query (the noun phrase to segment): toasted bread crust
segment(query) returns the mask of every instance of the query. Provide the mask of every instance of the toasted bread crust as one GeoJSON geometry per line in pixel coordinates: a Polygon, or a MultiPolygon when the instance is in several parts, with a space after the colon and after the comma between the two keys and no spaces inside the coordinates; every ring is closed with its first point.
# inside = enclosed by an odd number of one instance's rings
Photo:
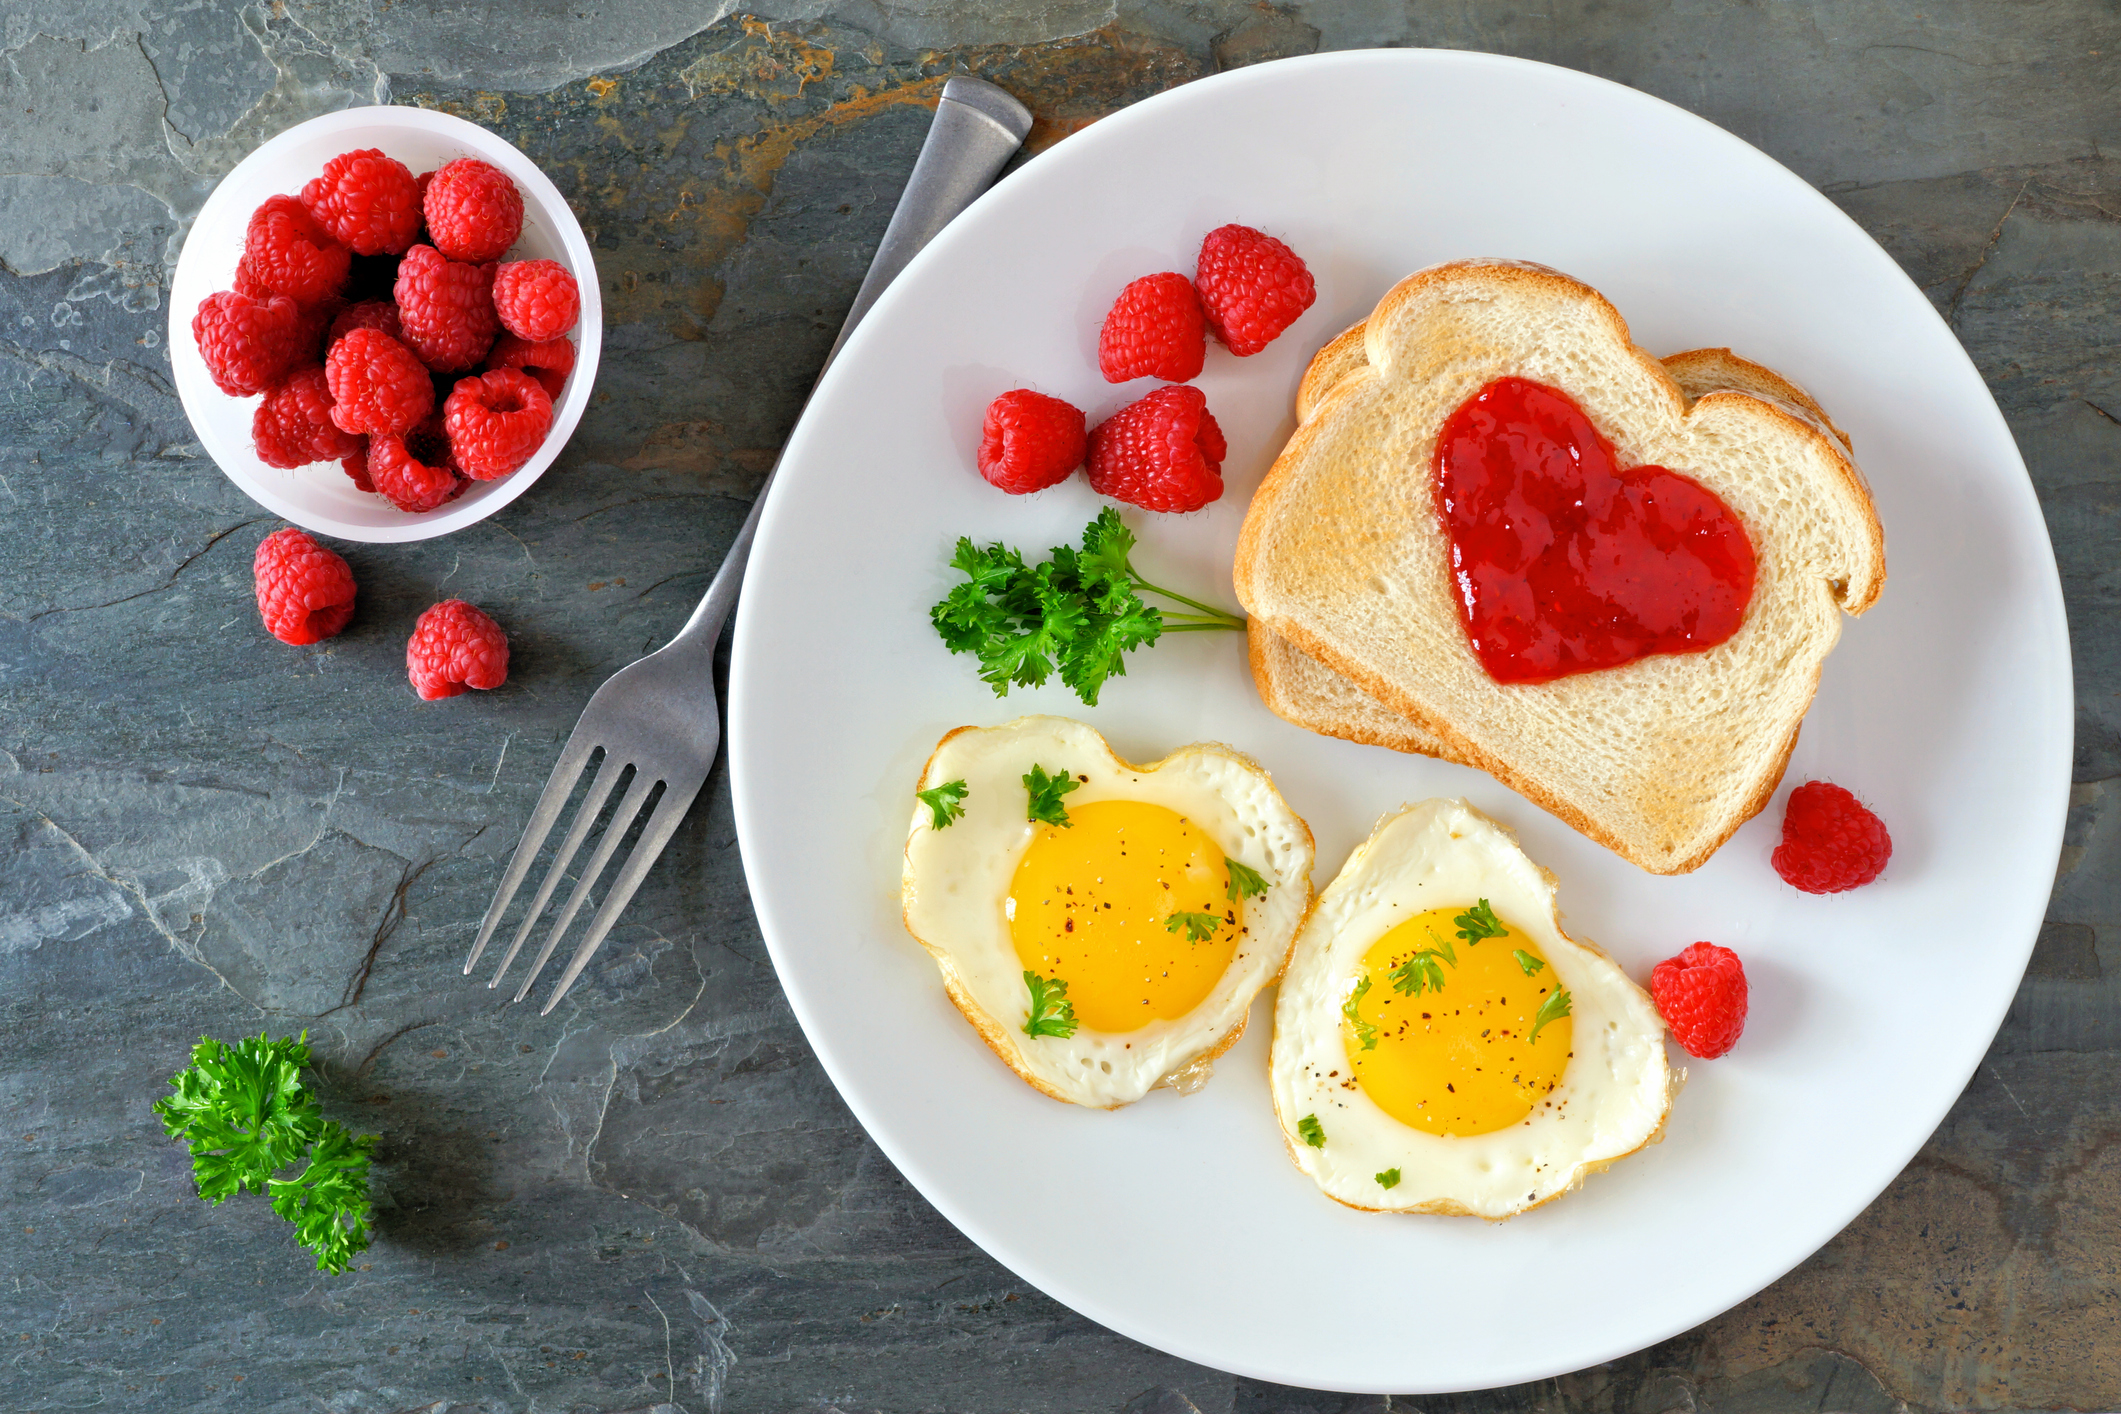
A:
{"type": "MultiPolygon", "coordinates": [[[[1332,736],[1455,760],[1487,771],[1585,834],[1654,873],[1679,873],[1697,867],[1770,799],[1794,747],[1803,712],[1816,688],[1825,650],[1802,654],[1789,666],[1805,678],[1788,721],[1752,738],[1745,790],[1679,847],[1658,851],[1551,786],[1532,754],[1484,745],[1441,710],[1419,682],[1348,651],[1307,622],[1297,602],[1263,594],[1259,576],[1271,549],[1267,539],[1280,518],[1306,513],[1291,497],[1297,469],[1308,465],[1335,419],[1379,403],[1378,379],[1390,377],[1395,319],[1440,286],[1474,287],[1479,298],[1500,299],[1518,290],[1568,302],[1630,358],[1676,419],[1736,417],[1784,445],[1808,444],[1806,463],[1828,476],[1841,519],[1862,542],[1846,552],[1853,572],[1824,586],[1839,610],[1858,615],[1875,602],[1884,580],[1884,539],[1867,486],[1848,454],[1849,440],[1802,387],[1725,349],[1691,350],[1660,362],[1633,345],[1618,311],[1595,291],[1555,271],[1508,262],[1461,262],[1415,273],[1392,289],[1367,321],[1330,341],[1313,360],[1298,390],[1298,427],[1257,493],[1241,533],[1233,579],[1253,622],[1249,658],[1263,701],[1285,719],[1332,736]],[[1331,670],[1401,720],[1395,723],[1334,697],[1313,667],[1331,670]],[[1308,655],[1316,665],[1302,665],[1291,652],[1308,655]]],[[[1441,585],[1434,598],[1456,618],[1441,585]]]]}

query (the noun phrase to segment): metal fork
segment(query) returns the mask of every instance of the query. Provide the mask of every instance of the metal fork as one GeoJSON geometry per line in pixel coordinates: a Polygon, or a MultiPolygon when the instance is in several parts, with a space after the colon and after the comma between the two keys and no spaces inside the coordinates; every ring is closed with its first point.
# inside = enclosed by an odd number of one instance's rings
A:
{"type": "MultiPolygon", "coordinates": [[[[583,971],[686,814],[717,756],[721,734],[713,677],[714,647],[735,604],[760,516],[774,478],[770,474],[700,604],[672,642],[614,674],[592,696],[533,810],[464,966],[466,976],[478,962],[593,755],[603,753],[595,775],[489,986],[499,986],[622,777],[631,769],[630,783],[511,1002],[525,998],[651,796],[657,801],[540,1015],[549,1014],[583,971]]],[[[1029,131],[1032,116],[1017,100],[992,84],[962,76],[949,78],[919,157],[853,305],[825,361],[826,367],[884,289],[929,240],[988,187],[1029,131]]]]}

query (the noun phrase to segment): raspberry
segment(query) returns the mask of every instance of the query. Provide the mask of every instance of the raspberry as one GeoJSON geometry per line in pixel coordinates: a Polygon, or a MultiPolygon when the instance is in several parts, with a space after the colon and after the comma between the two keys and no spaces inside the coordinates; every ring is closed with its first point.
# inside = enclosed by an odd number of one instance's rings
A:
{"type": "Polygon", "coordinates": [[[369,475],[367,466],[369,441],[368,437],[362,437],[360,449],[341,460],[341,467],[360,491],[374,493],[376,489],[369,475]]]}
{"type": "Polygon", "coordinates": [[[477,364],[489,351],[499,327],[491,293],[496,266],[463,264],[447,259],[431,245],[414,245],[401,260],[394,292],[405,340],[425,363],[438,372],[466,370],[477,364]]]}
{"type": "Polygon", "coordinates": [[[1202,393],[1192,386],[1169,386],[1152,391],[1089,432],[1087,468],[1091,487],[1100,494],[1155,511],[1182,512],[1196,510],[1219,498],[1223,489],[1218,468],[1228,448],[1202,393]]]}
{"type": "Polygon", "coordinates": [[[356,585],[347,561],[303,532],[290,526],[263,538],[254,556],[256,598],[264,625],[275,638],[295,646],[310,645],[341,632],[353,615],[356,585]]]}
{"type": "Polygon", "coordinates": [[[350,253],[325,231],[295,197],[276,196],[268,198],[253,214],[247,227],[243,260],[255,277],[274,292],[311,305],[339,292],[349,273],[350,253]]]}
{"type": "Polygon", "coordinates": [[[501,325],[511,333],[534,343],[558,338],[576,323],[580,308],[579,293],[575,278],[562,266],[551,259],[503,263],[497,268],[492,293],[501,325]]]}
{"type": "Polygon", "coordinates": [[[327,382],[335,404],[331,417],[345,431],[367,433],[403,433],[418,425],[432,410],[435,395],[427,370],[406,346],[377,329],[355,329],[334,343],[326,359],[327,382]]]}
{"type": "Polygon", "coordinates": [[[1892,843],[1884,822],[1844,788],[1817,780],[1795,788],[1787,800],[1782,841],[1772,854],[1772,866],[1784,881],[1803,892],[1820,894],[1840,892],[1865,885],[1877,878],[1891,858],[1892,843]]]}
{"type": "Polygon", "coordinates": [[[262,300],[271,298],[274,292],[259,280],[247,261],[239,259],[231,289],[251,299],[262,300]]]}
{"type": "Polygon", "coordinates": [[[525,463],[542,443],[553,419],[550,397],[534,379],[515,369],[499,369],[461,380],[445,402],[444,423],[457,466],[475,480],[494,480],[512,473],[525,463]]]}
{"type": "Polygon", "coordinates": [[[505,683],[510,648],[505,633],[488,615],[465,601],[453,599],[436,604],[421,615],[406,648],[409,679],[423,700],[435,700],[458,695],[467,687],[489,691],[505,683]]]}
{"type": "Polygon", "coordinates": [[[458,496],[463,483],[449,464],[448,443],[438,435],[415,431],[408,439],[393,435],[378,436],[371,441],[367,468],[375,488],[402,511],[417,513],[434,509],[458,496]]]}
{"type": "Polygon", "coordinates": [[[485,369],[517,368],[531,375],[556,403],[561,396],[565,382],[576,361],[576,352],[572,343],[564,338],[535,343],[505,332],[490,350],[484,365],[485,369]]]}
{"type": "Polygon", "coordinates": [[[1136,279],[1123,290],[1106,316],[1099,338],[1099,366],[1107,381],[1116,383],[1147,376],[1182,384],[1200,375],[1205,358],[1206,324],[1201,302],[1191,282],[1177,272],[1165,272],[1136,279]]]}
{"type": "Polygon", "coordinates": [[[451,162],[435,172],[423,196],[423,207],[428,233],[435,247],[450,259],[474,264],[498,259],[512,246],[520,234],[524,204],[513,182],[500,170],[478,159],[464,158],[451,162]]]}
{"type": "Polygon", "coordinates": [[[402,330],[396,305],[386,300],[362,300],[344,307],[333,320],[324,340],[326,350],[348,332],[359,327],[378,330],[402,342],[402,330]]]}
{"type": "Polygon", "coordinates": [[[260,301],[232,291],[213,294],[202,302],[192,321],[192,332],[213,380],[222,391],[237,398],[260,393],[276,382],[295,358],[300,331],[299,311],[294,301],[281,295],[260,301]]]}
{"type": "Polygon", "coordinates": [[[1197,266],[1196,283],[1210,329],[1237,356],[1257,354],[1308,309],[1316,298],[1315,283],[1303,261],[1285,243],[1251,228],[1234,224],[1217,228],[1204,238],[1197,266]]]}
{"type": "Polygon", "coordinates": [[[332,400],[323,367],[311,364],[297,369],[265,395],[253,414],[253,439],[259,458],[271,467],[288,469],[345,457],[360,449],[361,438],[340,429],[331,419],[332,400]]]}
{"type": "Polygon", "coordinates": [[[1086,444],[1084,413],[1064,401],[1020,388],[1000,395],[987,408],[978,459],[979,471],[988,482],[1011,495],[1039,491],[1065,480],[1083,461],[1086,444]]]}
{"type": "Polygon", "coordinates": [[[400,254],[416,240],[421,221],[420,190],[408,168],[374,148],[341,154],[327,162],[321,175],[303,186],[300,201],[324,230],[360,255],[400,254]]]}
{"type": "Polygon", "coordinates": [[[1652,999],[1681,1047],[1694,1057],[1705,1059],[1720,1057],[1733,1047],[1743,1030],[1748,1008],[1748,987],[1741,962],[1734,952],[1707,942],[1696,942],[1675,956],[1654,966],[1650,989],[1652,999]]]}

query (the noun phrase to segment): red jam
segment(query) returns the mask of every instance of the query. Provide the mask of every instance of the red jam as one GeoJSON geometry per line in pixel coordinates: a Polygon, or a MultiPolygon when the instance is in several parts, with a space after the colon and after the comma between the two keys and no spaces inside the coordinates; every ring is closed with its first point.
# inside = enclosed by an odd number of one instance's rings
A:
{"type": "Polygon", "coordinates": [[[1437,450],[1436,501],[1449,542],[1454,590],[1472,647],[1498,682],[1533,683],[1613,667],[1650,655],[1702,651],[1728,640],[1742,622],[1756,579],[1755,553],[1741,521],[1714,493],[1687,477],[1653,464],[1619,470],[1613,449],[1566,393],[1513,376],[1492,382],[1455,411],[1443,426],[1437,450]]]}

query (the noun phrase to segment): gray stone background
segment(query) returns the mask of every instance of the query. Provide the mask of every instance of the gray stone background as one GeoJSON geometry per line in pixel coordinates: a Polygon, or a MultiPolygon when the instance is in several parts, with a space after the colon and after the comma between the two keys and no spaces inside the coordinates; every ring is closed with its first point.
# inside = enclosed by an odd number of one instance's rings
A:
{"type": "MultiPolygon", "coordinates": [[[[2104,0],[1713,3],[1709,0],[1256,4],[1225,0],[814,0],[733,13],[648,0],[150,6],[125,0],[11,0],[0,15],[0,1095],[1,1405],[8,1409],[912,1411],[1686,1410],[2114,1409],[2121,1398],[2121,689],[2121,375],[2113,356],[2121,287],[2121,12],[2104,0]],[[544,1024],[457,980],[456,968],[536,791],[592,687],[682,622],[770,464],[884,224],[943,75],[970,70],[1011,87],[1038,112],[1034,151],[1123,104],[1205,73],[1322,48],[1384,44],[1494,49],[1593,71],[1668,98],[1740,134],[1820,186],[1904,264],[1972,352],[2024,447],[2060,556],[2078,670],[2077,790],[2050,918],[2007,1024],[1972,1084],[1920,1157],[1861,1219],[1784,1281],[1706,1326],[1616,1364],[1521,1388],[1411,1402],[1318,1395],[1235,1379],[1134,1346],[1055,1305],[976,1252],[895,1175],[840,1105],[787,1011],[749,913],[721,772],[574,997],[544,1024]],[[361,612],[345,635],[302,651],[266,641],[251,606],[250,553],[274,525],[203,458],[170,387],[163,296],[187,222],[217,178],[266,135],[319,112],[378,99],[440,107],[492,126],[531,153],[569,196],[597,250],[610,323],[598,395],[567,453],[532,495],[471,530],[424,546],[343,548],[362,583],[361,612]],[[382,1135],[380,1237],[353,1273],[321,1279],[259,1198],[207,1209],[146,1108],[196,1037],[310,1028],[331,1114],[382,1135]],[[466,591],[511,628],[516,659],[504,690],[423,707],[403,681],[403,627],[436,596],[466,591]]],[[[1698,1260],[1711,1235],[1676,1233],[1667,1261],[1698,1260]]]]}

